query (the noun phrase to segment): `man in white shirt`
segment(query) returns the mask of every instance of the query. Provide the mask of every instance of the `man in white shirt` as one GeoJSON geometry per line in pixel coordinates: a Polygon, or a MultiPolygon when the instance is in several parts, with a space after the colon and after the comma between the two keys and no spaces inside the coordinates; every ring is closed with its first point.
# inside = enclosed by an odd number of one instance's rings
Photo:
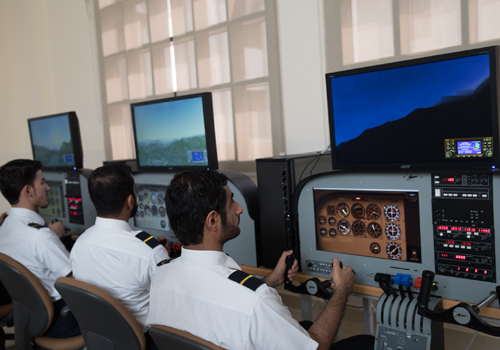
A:
{"type": "Polygon", "coordinates": [[[68,252],[59,238],[66,232],[61,222],[55,222],[45,226],[44,220],[37,212],[37,207],[44,208],[48,206],[47,193],[50,189],[43,176],[42,170],[42,163],[38,161],[20,159],[9,162],[0,168],[0,190],[11,206],[10,212],[0,227],[0,252],[9,256],[23,265],[35,275],[48,291],[53,302],[55,310],[53,324],[43,335],[51,337],[60,338],[76,336],[80,334],[80,330],[74,316],[70,313],[66,316],[61,316],[61,311],[66,305],[54,287],[55,279],[64,276],[71,276],[71,266],[68,252]]]}
{"type": "Polygon", "coordinates": [[[71,260],[74,277],[79,280],[95,285],[111,294],[116,298],[128,309],[141,325],[145,334],[149,349],[155,349],[156,346],[149,335],[149,326],[146,321],[149,307],[149,294],[151,278],[159,262],[169,257],[166,249],[152,236],[142,231],[133,232],[128,223],[129,218],[133,217],[137,210],[137,204],[134,180],[130,172],[123,167],[112,165],[98,168],[92,172],[88,184],[90,197],[97,211],[97,216],[95,225],[86,230],[77,240],[71,252],[71,260]]]}
{"type": "MultiPolygon", "coordinates": [[[[283,282],[286,265],[286,258],[292,251],[284,252],[273,272],[262,280],[256,278],[241,271],[237,263],[223,252],[224,243],[240,235],[239,218],[244,209],[234,200],[225,175],[214,171],[195,171],[175,175],[167,190],[166,208],[171,228],[183,246],[180,257],[163,263],[153,277],[148,323],[164,325],[189,332],[224,348],[241,350],[266,349],[329,349],[340,325],[348,296],[353,292],[354,276],[350,267],[341,268],[338,259],[333,260],[332,276],[334,283],[335,292],[320,317],[306,330],[294,319],[274,288],[283,282]]],[[[357,348],[373,348],[373,337],[369,336],[368,342],[356,342],[357,348]]],[[[296,262],[287,276],[292,280],[297,270],[296,262]]]]}

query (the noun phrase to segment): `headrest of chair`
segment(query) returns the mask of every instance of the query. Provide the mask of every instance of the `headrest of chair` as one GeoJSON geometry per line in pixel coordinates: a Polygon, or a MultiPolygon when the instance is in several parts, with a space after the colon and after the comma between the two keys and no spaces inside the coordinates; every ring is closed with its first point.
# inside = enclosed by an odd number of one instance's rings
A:
{"type": "MultiPolygon", "coordinates": [[[[47,328],[52,322],[54,312],[53,303],[51,298],[47,290],[36,276],[23,265],[17,261],[8,256],[4,254],[0,253],[0,260],[11,267],[11,272],[13,269],[16,274],[21,274],[27,281],[35,290],[40,297],[47,310],[48,315],[48,319],[47,328]]],[[[4,286],[8,290],[10,295],[13,300],[17,300],[17,293],[13,293],[10,291],[11,287],[10,286],[9,281],[3,281],[4,286]]]]}
{"type": "Polygon", "coordinates": [[[208,347],[208,348],[216,350],[224,350],[224,348],[218,346],[206,340],[193,335],[191,333],[167,326],[163,325],[151,325],[152,330],[157,329],[173,333],[189,339],[208,347]]]}
{"type": "MultiPolygon", "coordinates": [[[[141,343],[141,348],[145,349],[145,339],[142,327],[130,312],[122,303],[105,291],[94,285],[68,277],[61,277],[56,280],[55,288],[63,294],[59,288],[61,284],[64,289],[64,286],[69,286],[74,291],[79,290],[83,293],[90,293],[102,299],[111,305],[125,320],[129,324],[141,343]]],[[[71,308],[67,299],[66,301],[71,308]]]]}

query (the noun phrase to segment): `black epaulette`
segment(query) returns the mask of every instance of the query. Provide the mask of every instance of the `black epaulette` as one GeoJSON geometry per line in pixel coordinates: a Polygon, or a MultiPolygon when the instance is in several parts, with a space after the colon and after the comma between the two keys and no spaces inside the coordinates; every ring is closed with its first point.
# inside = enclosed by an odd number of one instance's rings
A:
{"type": "Polygon", "coordinates": [[[161,266],[169,263],[175,259],[168,258],[168,259],[163,260],[158,263],[157,266],[161,266]]]}
{"type": "Polygon", "coordinates": [[[29,223],[28,226],[38,229],[44,228],[48,226],[41,225],[36,223],[29,223]]]}
{"type": "Polygon", "coordinates": [[[160,244],[153,236],[144,231],[142,231],[137,234],[136,235],[135,237],[141,240],[153,249],[154,248],[160,244]]]}
{"type": "Polygon", "coordinates": [[[237,270],[231,274],[228,278],[233,281],[238,283],[254,291],[256,291],[262,284],[266,283],[252,275],[251,275],[240,270],[237,270]]]}

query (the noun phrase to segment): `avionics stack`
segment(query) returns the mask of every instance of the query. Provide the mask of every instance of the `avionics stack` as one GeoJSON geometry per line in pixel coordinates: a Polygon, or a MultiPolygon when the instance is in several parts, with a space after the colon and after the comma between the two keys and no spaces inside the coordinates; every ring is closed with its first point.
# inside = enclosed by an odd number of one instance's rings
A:
{"type": "MultiPolygon", "coordinates": [[[[186,170],[203,169],[210,169],[214,170],[218,168],[211,92],[131,104],[138,172],[134,174],[139,207],[136,216],[130,220],[130,225],[136,229],[143,229],[155,236],[165,236],[172,241],[177,241],[169,226],[164,203],[166,188],[175,174],[186,170]]],[[[241,235],[224,247],[227,254],[237,257],[239,263],[251,266],[257,266],[257,256],[255,226],[257,201],[257,188],[250,178],[239,173],[223,170],[230,180],[229,186],[234,194],[234,199],[243,206],[244,212],[240,218],[241,235]]]]}
{"type": "Polygon", "coordinates": [[[327,74],[326,75],[333,168],[339,172],[311,178],[298,195],[298,213],[301,249],[301,265],[304,273],[329,278],[332,257],[337,257],[356,271],[355,283],[381,287],[385,293],[379,301],[377,313],[377,347],[411,348],[411,342],[418,341],[427,348],[443,348],[436,333],[432,343],[430,335],[430,321],[419,314],[435,317],[436,313],[427,309],[424,302],[417,302],[418,278],[428,269],[437,275],[427,291],[432,291],[432,307],[439,306],[441,298],[477,303],[487,296],[488,303],[480,303],[475,314],[456,309],[458,316],[453,317],[455,309],[439,320],[460,324],[496,335],[488,326],[476,326],[480,307],[492,302],[498,307],[494,291],[491,298],[487,294],[497,288],[499,263],[495,256],[500,244],[495,238],[495,221],[500,219],[500,199],[494,195],[494,188],[500,185],[500,178],[495,172],[500,163],[498,80],[498,46],[479,49],[327,74]],[[468,320],[459,315],[467,314],[468,320]]]}
{"type": "Polygon", "coordinates": [[[45,219],[46,223],[56,220],[61,221],[69,233],[76,234],[80,233],[95,223],[96,212],[88,194],[87,179],[92,170],[83,169],[83,154],[78,120],[75,112],[67,112],[53,115],[29,119],[28,122],[34,159],[43,162],[43,172],[47,183],[51,189],[48,193],[49,203],[47,208],[39,208],[39,214],[45,219]]]}

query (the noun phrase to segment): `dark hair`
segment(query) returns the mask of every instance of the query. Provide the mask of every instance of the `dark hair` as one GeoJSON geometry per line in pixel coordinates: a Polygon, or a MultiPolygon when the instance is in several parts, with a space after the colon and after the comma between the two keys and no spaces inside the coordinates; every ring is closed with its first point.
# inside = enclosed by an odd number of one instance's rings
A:
{"type": "Polygon", "coordinates": [[[13,205],[18,204],[21,192],[24,186],[28,185],[33,186],[36,175],[37,172],[42,169],[42,162],[26,159],[16,159],[18,160],[13,160],[7,163],[0,168],[0,189],[3,195],[10,204],[13,205]]]}
{"type": "Polygon", "coordinates": [[[168,215],[170,227],[174,232],[177,238],[183,245],[188,246],[194,244],[199,244],[203,242],[203,230],[206,217],[211,211],[215,211],[220,214],[223,225],[226,221],[226,211],[225,207],[227,198],[224,187],[228,180],[226,175],[212,170],[201,170],[199,171],[188,171],[175,175],[167,189],[165,199],[166,210],[168,215]]]}
{"type": "Polygon", "coordinates": [[[123,208],[125,202],[130,195],[135,195],[134,190],[134,180],[131,173],[123,166],[119,165],[109,165],[95,169],[91,174],[88,183],[88,188],[90,197],[95,207],[98,216],[119,216],[123,208]]]}

